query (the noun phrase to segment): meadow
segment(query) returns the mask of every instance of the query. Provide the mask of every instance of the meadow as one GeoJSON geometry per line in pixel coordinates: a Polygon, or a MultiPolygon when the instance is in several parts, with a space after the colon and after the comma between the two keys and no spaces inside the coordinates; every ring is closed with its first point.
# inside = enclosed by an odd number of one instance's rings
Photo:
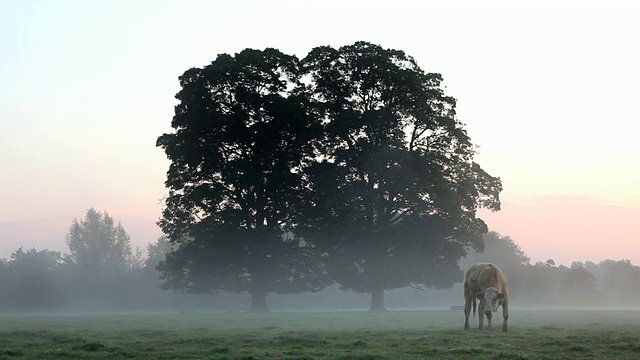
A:
{"type": "MultiPolygon", "coordinates": [[[[488,359],[640,359],[640,312],[630,311],[565,310],[543,311],[529,311],[512,309],[509,332],[477,330],[477,317],[473,322],[475,328],[463,331],[463,315],[461,311],[390,311],[382,313],[352,312],[319,312],[297,313],[278,312],[269,314],[191,313],[77,314],[0,315],[0,359],[300,359],[488,359]]],[[[500,311],[495,321],[499,325],[502,319],[500,311]]]]}

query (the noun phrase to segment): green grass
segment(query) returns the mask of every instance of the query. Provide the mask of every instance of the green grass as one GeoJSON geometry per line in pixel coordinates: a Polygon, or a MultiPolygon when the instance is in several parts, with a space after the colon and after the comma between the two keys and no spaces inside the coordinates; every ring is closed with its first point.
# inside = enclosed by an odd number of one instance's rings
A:
{"type": "MultiPolygon", "coordinates": [[[[344,360],[389,359],[630,359],[640,359],[640,312],[626,311],[524,311],[512,310],[509,333],[481,331],[477,330],[477,318],[473,323],[476,327],[468,331],[462,330],[463,316],[459,311],[390,312],[377,314],[363,312],[323,313],[274,313],[265,315],[196,313],[180,314],[53,315],[0,315],[0,359],[299,359],[340,359],[344,360]]],[[[500,325],[502,320],[499,316],[495,325],[500,325]]]]}

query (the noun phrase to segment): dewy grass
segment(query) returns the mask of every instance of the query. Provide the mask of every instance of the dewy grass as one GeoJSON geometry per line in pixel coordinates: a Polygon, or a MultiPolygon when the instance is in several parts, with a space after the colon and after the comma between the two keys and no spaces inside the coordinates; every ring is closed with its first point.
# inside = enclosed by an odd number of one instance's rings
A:
{"type": "Polygon", "coordinates": [[[640,359],[640,312],[592,311],[522,311],[514,309],[511,315],[509,333],[480,331],[476,327],[466,331],[462,329],[463,317],[461,312],[440,311],[367,313],[362,312],[242,314],[218,314],[208,313],[186,314],[41,315],[22,316],[16,315],[0,315],[0,359],[290,359],[468,359],[552,359],[556,358],[593,359],[640,359]]]}

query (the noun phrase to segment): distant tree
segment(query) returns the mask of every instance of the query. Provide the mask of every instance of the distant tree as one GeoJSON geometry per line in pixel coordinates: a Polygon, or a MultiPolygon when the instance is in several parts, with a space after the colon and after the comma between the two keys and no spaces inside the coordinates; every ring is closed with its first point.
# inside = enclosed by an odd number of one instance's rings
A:
{"type": "Polygon", "coordinates": [[[586,262],[582,263],[585,268],[586,269],[593,274],[596,279],[597,283],[601,282],[605,274],[606,270],[606,268],[600,264],[597,264],[592,261],[584,261],[586,262]]]}
{"type": "Polygon", "coordinates": [[[25,252],[22,247],[11,254],[11,258],[9,265],[23,272],[31,272],[42,273],[52,271],[60,264],[62,263],[63,258],[60,252],[55,251],[51,251],[47,249],[42,250],[38,250],[34,248],[30,249],[25,252]]]}
{"type": "MultiPolygon", "coordinates": [[[[4,289],[8,289],[10,282],[10,277],[7,269],[8,267],[6,258],[0,258],[0,288],[4,289]]],[[[8,291],[0,291],[0,307],[6,306],[8,302],[8,291]]]]}
{"type": "Polygon", "coordinates": [[[584,262],[580,261],[573,261],[570,268],[586,268],[586,266],[584,262]]]}
{"type": "Polygon", "coordinates": [[[274,49],[259,50],[247,49],[233,56],[226,54],[219,55],[209,66],[187,70],[180,78],[181,91],[176,96],[179,101],[172,123],[175,132],[162,135],[156,140],[171,162],[166,181],[169,193],[159,225],[174,247],[158,267],[162,274],[165,288],[194,293],[213,293],[219,291],[246,292],[251,295],[251,311],[268,311],[267,293],[294,293],[321,289],[326,284],[319,259],[308,245],[288,232],[293,226],[292,219],[299,206],[303,176],[301,170],[304,159],[312,155],[313,122],[306,109],[307,99],[298,93],[299,60],[274,49]]]}
{"type": "Polygon", "coordinates": [[[129,263],[129,267],[131,270],[140,269],[146,266],[146,264],[147,258],[145,253],[141,248],[137,247],[136,247],[134,251],[132,251],[129,263]]]}
{"type": "Polygon", "coordinates": [[[572,265],[564,274],[561,281],[561,290],[564,295],[573,296],[593,296],[596,292],[596,278],[593,273],[588,270],[582,262],[574,262],[572,265]]]}
{"type": "Polygon", "coordinates": [[[168,238],[165,235],[158,237],[155,243],[148,244],[147,249],[147,258],[145,262],[145,267],[156,270],[155,269],[161,261],[165,259],[166,255],[171,249],[171,244],[168,238]]]}
{"type": "Polygon", "coordinates": [[[556,265],[554,260],[552,259],[548,259],[544,264],[548,266],[554,266],[556,265]]]}
{"type": "Polygon", "coordinates": [[[544,262],[539,261],[532,265],[525,265],[518,270],[515,276],[507,274],[509,283],[510,290],[509,297],[518,298],[523,302],[529,301],[535,306],[539,306],[546,300],[551,301],[555,301],[560,287],[561,280],[566,269],[555,266],[555,260],[549,259],[544,262]]]}
{"type": "Polygon", "coordinates": [[[135,266],[137,261],[131,249],[130,238],[120,223],[116,225],[107,212],[100,213],[91,207],[87,212],[85,218],[80,220],[74,219],[66,237],[67,243],[70,250],[70,261],[85,271],[94,272],[106,270],[127,270],[135,266]]]}
{"type": "Polygon", "coordinates": [[[58,269],[62,262],[62,256],[60,252],[46,250],[37,250],[33,248],[26,251],[20,248],[12,253],[10,261],[6,264],[6,270],[9,275],[10,281],[4,289],[11,298],[9,301],[12,307],[24,309],[43,308],[54,306],[62,303],[65,291],[58,269]]]}
{"type": "Polygon", "coordinates": [[[468,269],[472,264],[483,262],[489,262],[497,264],[502,270],[507,278],[511,295],[516,297],[526,291],[531,274],[530,259],[514,241],[509,236],[502,236],[496,232],[491,231],[483,236],[484,244],[484,251],[478,252],[471,249],[466,259],[461,260],[460,264],[463,269],[468,269]]]}
{"type": "Polygon", "coordinates": [[[482,235],[488,231],[485,223],[475,215],[480,206],[498,211],[501,181],[487,173],[474,161],[475,149],[455,112],[456,101],[443,93],[440,74],[425,73],[412,58],[401,51],[386,49],[363,41],[336,49],[327,46],[315,48],[303,61],[309,94],[324,128],[324,136],[317,146],[316,163],[305,170],[310,194],[304,216],[304,236],[328,256],[327,261],[331,275],[344,289],[371,295],[371,311],[384,310],[384,290],[409,286],[442,288],[451,286],[463,277],[457,261],[466,254],[466,247],[482,249],[482,235]]]}
{"type": "Polygon", "coordinates": [[[602,288],[606,291],[608,295],[617,294],[631,295],[635,296],[640,295],[640,267],[634,265],[628,260],[622,260],[618,261],[610,260],[606,260],[600,263],[601,267],[605,268],[605,274],[602,281],[602,288]]]}
{"type": "Polygon", "coordinates": [[[490,262],[498,264],[503,270],[508,269],[516,270],[530,264],[530,259],[514,241],[510,236],[501,236],[498,232],[491,231],[483,236],[484,244],[484,249],[482,252],[470,251],[467,257],[466,261],[461,261],[465,268],[470,266],[475,263],[484,262],[490,262]]]}

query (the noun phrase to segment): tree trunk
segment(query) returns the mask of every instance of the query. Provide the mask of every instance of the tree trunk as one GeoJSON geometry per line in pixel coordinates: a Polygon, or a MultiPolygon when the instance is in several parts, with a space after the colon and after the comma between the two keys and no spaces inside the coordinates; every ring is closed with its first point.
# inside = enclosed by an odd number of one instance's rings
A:
{"type": "Polygon", "coordinates": [[[374,312],[386,311],[385,307],[384,306],[384,289],[376,289],[371,291],[371,305],[369,311],[374,312]]]}
{"type": "Polygon", "coordinates": [[[267,302],[267,291],[256,290],[251,292],[251,304],[248,312],[255,313],[266,313],[270,312],[267,302]]]}

